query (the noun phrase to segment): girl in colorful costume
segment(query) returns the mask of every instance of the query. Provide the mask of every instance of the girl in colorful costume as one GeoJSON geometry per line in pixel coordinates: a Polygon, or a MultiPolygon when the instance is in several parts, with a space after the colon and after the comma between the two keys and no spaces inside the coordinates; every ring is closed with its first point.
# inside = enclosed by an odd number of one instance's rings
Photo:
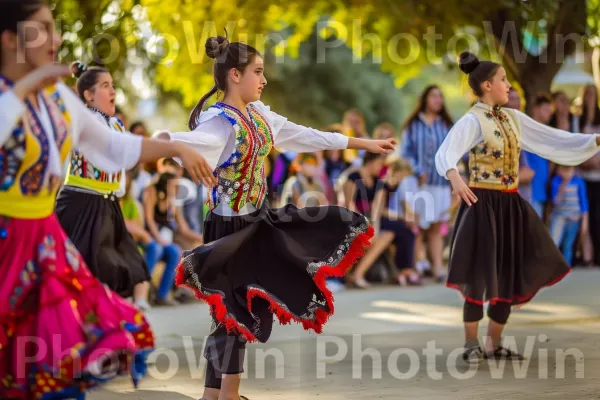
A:
{"type": "MultiPolygon", "coordinates": [[[[141,309],[149,309],[147,301],[150,277],[145,261],[132,237],[127,230],[118,199],[125,194],[126,180],[124,171],[112,174],[97,168],[80,152],[73,150],[64,186],[59,194],[56,205],[56,213],[63,228],[82,256],[91,273],[112,290],[124,298],[132,296],[137,307],[141,309]]],[[[114,117],[115,111],[115,93],[110,72],[104,68],[87,66],[78,62],[72,65],[72,71],[77,79],[77,90],[80,98],[94,113],[101,123],[118,132],[124,132],[125,128],[120,120],[114,117]]]]}
{"type": "Polygon", "coordinates": [[[55,198],[64,163],[74,146],[96,165],[113,174],[138,162],[172,156],[183,157],[182,161],[195,177],[211,183],[204,160],[196,151],[181,144],[167,144],[115,132],[97,120],[69,88],[55,80],[69,72],[66,66],[52,65],[61,37],[54,30],[54,21],[49,7],[42,0],[4,0],[0,5],[0,283],[0,398],[37,399],[84,398],[85,391],[120,373],[131,372],[135,384],[144,372],[144,355],[154,347],[153,334],[141,314],[93,277],[79,253],[63,231],[54,213],[55,198]]]}
{"type": "Polygon", "coordinates": [[[321,150],[353,148],[379,153],[388,153],[394,149],[395,140],[366,140],[347,137],[337,133],[322,132],[295,124],[272,111],[259,100],[265,84],[263,58],[253,47],[237,42],[230,44],[224,36],[207,40],[206,47],[208,56],[216,59],[214,70],[216,86],[202,98],[192,113],[189,125],[192,132],[163,134],[173,140],[188,143],[202,152],[215,172],[219,184],[209,192],[210,212],[205,223],[205,244],[186,254],[178,270],[177,283],[193,289],[198,297],[209,304],[214,323],[204,352],[208,360],[204,400],[237,399],[243,365],[246,342],[266,342],[271,333],[274,313],[282,324],[296,321],[320,333],[325,323],[334,310],[332,295],[324,283],[327,277],[342,275],[363,253],[374,231],[365,217],[340,207],[311,207],[299,209],[292,205],[272,210],[266,200],[266,179],[262,164],[273,146],[296,152],[312,152],[321,150]],[[224,91],[224,99],[202,112],[203,104],[219,90],[224,91]]]}
{"type": "Polygon", "coordinates": [[[520,355],[502,346],[502,333],[512,307],[530,301],[540,289],[558,282],[571,270],[542,222],[533,209],[518,193],[519,156],[522,148],[559,164],[576,165],[594,156],[599,150],[600,136],[575,134],[555,129],[538,123],[520,111],[501,107],[508,102],[508,94],[511,86],[501,65],[490,61],[480,61],[470,53],[466,52],[460,55],[460,69],[469,76],[469,85],[480,100],[452,128],[436,155],[436,166],[439,174],[449,179],[455,192],[464,200],[459,211],[452,240],[447,286],[460,290],[464,296],[464,321],[466,342],[463,359],[468,362],[478,362],[484,357],[522,359],[520,355]],[[488,314],[490,320],[484,354],[477,339],[478,322],[483,319],[483,302],[489,302],[488,314]],[[456,166],[460,159],[469,151],[469,184],[465,183],[458,173],[456,166]]]}

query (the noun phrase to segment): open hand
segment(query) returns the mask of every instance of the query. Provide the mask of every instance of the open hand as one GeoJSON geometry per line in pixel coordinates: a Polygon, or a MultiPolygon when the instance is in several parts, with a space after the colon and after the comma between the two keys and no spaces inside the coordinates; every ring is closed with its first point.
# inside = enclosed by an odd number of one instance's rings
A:
{"type": "Polygon", "coordinates": [[[456,170],[451,170],[448,174],[454,193],[459,196],[470,206],[475,203],[476,203],[478,199],[461,177],[456,170]]]}
{"type": "Polygon", "coordinates": [[[36,69],[16,82],[13,89],[14,93],[22,100],[31,94],[41,90],[57,82],[62,77],[70,75],[71,72],[68,66],[60,64],[50,64],[36,69]]]}
{"type": "Polygon", "coordinates": [[[397,139],[391,138],[390,139],[380,140],[368,140],[368,142],[366,150],[372,153],[383,154],[389,154],[395,150],[395,147],[398,143],[397,139]]]}
{"type": "Polygon", "coordinates": [[[188,172],[192,180],[197,184],[202,183],[205,187],[209,188],[217,184],[217,180],[213,173],[213,170],[202,155],[194,149],[182,143],[178,143],[179,151],[179,157],[182,162],[183,166],[188,172]]]}

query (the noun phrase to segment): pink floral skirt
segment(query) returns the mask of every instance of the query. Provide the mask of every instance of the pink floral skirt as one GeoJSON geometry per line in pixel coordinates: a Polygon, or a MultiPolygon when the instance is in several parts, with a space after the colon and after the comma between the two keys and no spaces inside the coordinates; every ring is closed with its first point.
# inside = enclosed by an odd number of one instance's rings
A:
{"type": "Polygon", "coordinates": [[[0,216],[0,321],[0,398],[34,399],[83,398],[86,391],[119,375],[130,373],[135,384],[146,373],[145,358],[154,347],[154,337],[148,324],[139,311],[108,289],[91,275],[79,253],[63,231],[54,214],[42,219],[16,219],[0,216]]]}

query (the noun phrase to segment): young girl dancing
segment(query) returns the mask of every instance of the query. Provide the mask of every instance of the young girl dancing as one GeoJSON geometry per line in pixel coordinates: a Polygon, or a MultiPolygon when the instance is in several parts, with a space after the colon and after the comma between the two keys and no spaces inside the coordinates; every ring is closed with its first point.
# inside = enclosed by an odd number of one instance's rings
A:
{"type": "Polygon", "coordinates": [[[35,399],[84,398],[86,390],[113,377],[117,373],[131,371],[135,383],[144,371],[144,354],[155,346],[152,332],[140,313],[92,276],[79,253],[63,231],[54,213],[55,196],[66,158],[75,146],[97,166],[113,174],[136,163],[171,156],[178,156],[196,178],[211,181],[205,162],[197,151],[179,143],[164,143],[115,132],[99,121],[67,86],[55,81],[69,72],[68,66],[52,65],[60,41],[50,9],[42,0],[5,0],[0,3],[0,283],[0,398],[35,399]],[[35,41],[37,46],[26,46],[35,41]]]}
{"type": "Polygon", "coordinates": [[[247,341],[267,341],[271,333],[274,313],[283,324],[293,320],[319,332],[334,310],[332,293],[326,288],[325,279],[331,276],[341,276],[363,253],[373,232],[365,217],[340,207],[311,207],[299,209],[292,205],[273,210],[266,200],[267,185],[263,164],[273,146],[296,152],[311,152],[328,149],[361,149],[376,153],[393,152],[395,140],[369,140],[350,138],[337,133],[322,132],[290,122],[259,101],[266,83],[263,58],[255,48],[239,42],[229,43],[225,37],[216,37],[205,42],[208,56],[216,59],[214,66],[215,87],[199,101],[188,122],[191,132],[167,134],[173,140],[191,144],[206,156],[218,179],[218,184],[209,193],[210,212],[205,223],[205,244],[187,254],[179,268],[178,283],[192,288],[198,297],[209,303],[214,322],[205,351],[208,362],[204,400],[237,399],[247,341]],[[219,90],[224,91],[224,99],[202,112],[203,104],[219,90]]]}
{"type": "Polygon", "coordinates": [[[490,61],[480,61],[473,54],[466,52],[460,55],[460,69],[468,75],[469,84],[479,100],[452,128],[436,155],[436,166],[439,174],[449,179],[455,192],[464,200],[458,214],[452,241],[447,286],[460,290],[465,297],[464,316],[466,344],[463,359],[468,362],[479,362],[483,357],[504,358],[523,358],[518,354],[501,346],[501,336],[512,307],[530,301],[540,289],[558,282],[571,270],[533,208],[517,193],[519,164],[521,148],[560,164],[577,165],[595,155],[599,150],[600,136],[575,134],[555,129],[536,122],[520,111],[500,107],[508,102],[508,94],[511,86],[501,65],[490,61]],[[490,320],[484,354],[477,339],[478,322],[483,319],[483,302],[489,302],[488,314],[490,320]],[[469,181],[468,186],[460,176],[456,167],[462,156],[469,151],[469,181]]]}

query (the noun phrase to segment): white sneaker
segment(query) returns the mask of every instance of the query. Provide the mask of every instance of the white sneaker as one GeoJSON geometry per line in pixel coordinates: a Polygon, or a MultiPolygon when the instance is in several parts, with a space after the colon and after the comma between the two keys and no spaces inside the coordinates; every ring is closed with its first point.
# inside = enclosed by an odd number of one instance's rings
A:
{"type": "Polygon", "coordinates": [[[136,300],[134,304],[140,311],[144,312],[148,311],[152,308],[148,302],[147,300],[143,299],[138,299],[140,300],[136,300]]]}
{"type": "Polygon", "coordinates": [[[419,273],[421,275],[425,274],[423,273],[430,270],[431,270],[431,265],[429,261],[427,260],[420,260],[415,263],[415,268],[419,273]]]}

